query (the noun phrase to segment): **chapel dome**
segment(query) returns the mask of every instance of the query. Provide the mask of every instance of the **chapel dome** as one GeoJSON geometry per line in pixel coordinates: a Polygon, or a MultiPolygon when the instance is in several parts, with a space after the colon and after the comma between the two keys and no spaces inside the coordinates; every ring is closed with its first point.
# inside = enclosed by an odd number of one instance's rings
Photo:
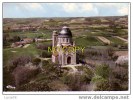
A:
{"type": "Polygon", "coordinates": [[[72,37],[72,34],[70,30],[67,26],[64,26],[61,31],[60,31],[58,36],[61,37],[72,37]]]}

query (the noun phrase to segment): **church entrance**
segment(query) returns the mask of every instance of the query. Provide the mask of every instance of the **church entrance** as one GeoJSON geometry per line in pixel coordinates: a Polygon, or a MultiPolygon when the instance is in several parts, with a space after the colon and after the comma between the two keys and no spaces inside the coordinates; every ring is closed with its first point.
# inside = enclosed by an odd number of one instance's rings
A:
{"type": "Polygon", "coordinates": [[[71,57],[68,57],[67,60],[67,64],[71,64],[71,57]]]}

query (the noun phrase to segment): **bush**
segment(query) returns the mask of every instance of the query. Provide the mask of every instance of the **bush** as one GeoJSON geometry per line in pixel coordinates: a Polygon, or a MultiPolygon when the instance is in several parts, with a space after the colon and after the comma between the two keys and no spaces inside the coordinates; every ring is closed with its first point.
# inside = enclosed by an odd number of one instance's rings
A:
{"type": "Polygon", "coordinates": [[[126,69],[122,67],[116,67],[115,70],[114,68],[112,73],[114,73],[112,75],[117,79],[121,80],[121,82],[127,81],[126,82],[128,81],[128,69],[126,69]]]}
{"type": "Polygon", "coordinates": [[[110,45],[114,47],[118,47],[118,44],[116,43],[111,43],[110,45]]]}
{"type": "Polygon", "coordinates": [[[52,54],[48,52],[44,51],[43,51],[40,56],[44,58],[48,58],[52,56],[52,54]]]}
{"type": "Polygon", "coordinates": [[[110,89],[109,88],[109,84],[107,80],[101,80],[103,81],[99,81],[96,85],[96,89],[94,90],[99,91],[109,91],[110,89]]]}
{"type": "Polygon", "coordinates": [[[85,66],[77,66],[75,67],[79,70],[78,71],[82,73],[81,78],[82,76],[83,82],[88,83],[90,83],[91,80],[94,74],[93,74],[92,70],[91,70],[85,66]]]}
{"type": "Polygon", "coordinates": [[[106,51],[108,55],[112,60],[113,54],[114,56],[114,52],[113,48],[109,47],[109,49],[108,47],[106,51]]]}
{"type": "Polygon", "coordinates": [[[95,90],[102,91],[123,91],[128,90],[128,69],[127,69],[124,67],[119,67],[117,66],[113,68],[109,68],[108,66],[104,64],[105,65],[101,65],[97,67],[96,67],[95,71],[96,69],[95,73],[96,75],[92,78],[92,82],[94,83],[96,87],[95,90]]]}
{"type": "Polygon", "coordinates": [[[54,80],[56,81],[53,81],[50,83],[48,85],[52,91],[69,91],[71,89],[69,87],[62,82],[58,80],[54,80]],[[56,84],[56,85],[55,86],[55,84],[56,84]]]}
{"type": "Polygon", "coordinates": [[[68,85],[69,87],[72,91],[76,91],[80,90],[82,82],[81,81],[80,75],[78,74],[66,74],[68,75],[64,75],[61,80],[62,80],[64,84],[68,85]]]}
{"type": "Polygon", "coordinates": [[[46,44],[40,43],[36,45],[37,49],[46,50],[48,50],[48,47],[52,47],[52,44],[46,44]]]}
{"type": "Polygon", "coordinates": [[[14,85],[14,82],[12,74],[11,74],[6,66],[4,66],[3,71],[3,89],[4,91],[8,91],[9,90],[5,87],[8,85],[14,85]]]}
{"type": "Polygon", "coordinates": [[[69,87],[72,91],[78,91],[82,90],[82,87],[91,81],[87,82],[89,81],[85,78],[87,78],[85,74],[81,74],[79,71],[78,73],[72,74],[64,73],[64,74],[61,78],[61,79],[65,85],[66,83],[67,87],[68,85],[69,87]]]}
{"type": "Polygon", "coordinates": [[[97,66],[95,70],[95,74],[102,77],[106,79],[107,78],[109,77],[109,73],[110,71],[109,66],[105,64],[100,64],[102,65],[97,66]]]}
{"type": "Polygon", "coordinates": [[[38,58],[34,58],[32,61],[34,65],[40,65],[38,64],[42,61],[38,58]]]}
{"type": "Polygon", "coordinates": [[[118,45],[120,46],[117,48],[122,49],[128,49],[128,45],[126,44],[122,45],[118,45]]]}
{"type": "Polygon", "coordinates": [[[43,66],[49,66],[50,62],[46,60],[43,60],[42,63],[43,66]]]}
{"type": "Polygon", "coordinates": [[[37,75],[39,72],[40,70],[41,69],[30,66],[28,67],[22,66],[24,67],[20,66],[18,67],[16,67],[13,72],[14,73],[12,73],[14,78],[16,87],[18,87],[23,84],[28,82],[33,76],[34,78],[36,74],[37,75]]]}
{"type": "Polygon", "coordinates": [[[50,88],[45,82],[41,83],[37,82],[32,82],[34,83],[28,83],[20,86],[17,90],[22,91],[50,91],[51,89],[50,88]]]}
{"type": "Polygon", "coordinates": [[[28,56],[24,55],[22,56],[18,56],[20,57],[13,58],[9,61],[8,65],[7,65],[9,69],[7,70],[10,70],[11,73],[15,68],[19,66],[23,66],[28,63],[32,61],[32,60],[31,56],[28,56]]]}
{"type": "Polygon", "coordinates": [[[86,67],[83,69],[84,73],[86,80],[85,78],[86,82],[91,81],[91,80],[94,75],[94,74],[91,69],[90,69],[86,67]]]}
{"type": "Polygon", "coordinates": [[[17,42],[21,40],[22,39],[18,36],[13,36],[13,42],[17,42]]]}

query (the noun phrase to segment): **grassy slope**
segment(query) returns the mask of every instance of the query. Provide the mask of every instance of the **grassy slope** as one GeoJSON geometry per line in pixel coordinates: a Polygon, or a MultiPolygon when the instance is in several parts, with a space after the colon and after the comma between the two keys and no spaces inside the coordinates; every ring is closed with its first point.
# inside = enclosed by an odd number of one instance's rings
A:
{"type": "MultiPolygon", "coordinates": [[[[26,48],[9,48],[3,49],[3,63],[5,66],[7,62],[12,58],[13,58],[23,55],[28,55],[34,57],[32,56],[40,55],[43,50],[37,49],[35,43],[31,44],[29,44],[31,45],[26,48]],[[16,51],[17,52],[12,52],[12,51],[16,51]]],[[[43,42],[44,45],[47,44],[51,43],[51,41],[47,42],[43,42]]]]}
{"type": "Polygon", "coordinates": [[[38,37],[45,38],[51,38],[52,36],[51,32],[39,31],[41,32],[34,32],[36,33],[32,32],[12,32],[8,34],[12,37],[15,36],[20,36],[21,38],[25,37],[30,38],[34,38],[38,37]],[[42,33],[44,34],[41,34],[42,33]]]}
{"type": "Polygon", "coordinates": [[[99,46],[103,44],[101,43],[94,37],[89,36],[87,37],[79,37],[75,38],[75,42],[77,46],[86,46],[84,47],[91,46],[99,46]]]}
{"type": "Polygon", "coordinates": [[[105,37],[108,39],[113,43],[117,44],[121,44],[120,45],[125,43],[121,40],[115,37],[105,37]]]}

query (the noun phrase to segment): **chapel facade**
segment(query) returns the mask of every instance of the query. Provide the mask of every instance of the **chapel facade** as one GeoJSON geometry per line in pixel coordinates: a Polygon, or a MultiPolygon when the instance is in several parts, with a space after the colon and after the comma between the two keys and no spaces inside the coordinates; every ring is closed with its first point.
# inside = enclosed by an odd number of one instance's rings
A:
{"type": "Polygon", "coordinates": [[[52,62],[57,63],[58,63],[63,66],[66,65],[75,65],[76,63],[76,52],[69,52],[71,51],[67,49],[69,48],[73,48],[75,45],[75,44],[72,39],[72,33],[70,29],[66,26],[65,25],[59,33],[58,33],[55,31],[53,31],[52,40],[52,45],[53,49],[54,47],[61,48],[59,49],[57,49],[56,52],[53,52],[52,57],[52,62]],[[66,48],[65,49],[61,49],[62,48],[66,48]]]}

